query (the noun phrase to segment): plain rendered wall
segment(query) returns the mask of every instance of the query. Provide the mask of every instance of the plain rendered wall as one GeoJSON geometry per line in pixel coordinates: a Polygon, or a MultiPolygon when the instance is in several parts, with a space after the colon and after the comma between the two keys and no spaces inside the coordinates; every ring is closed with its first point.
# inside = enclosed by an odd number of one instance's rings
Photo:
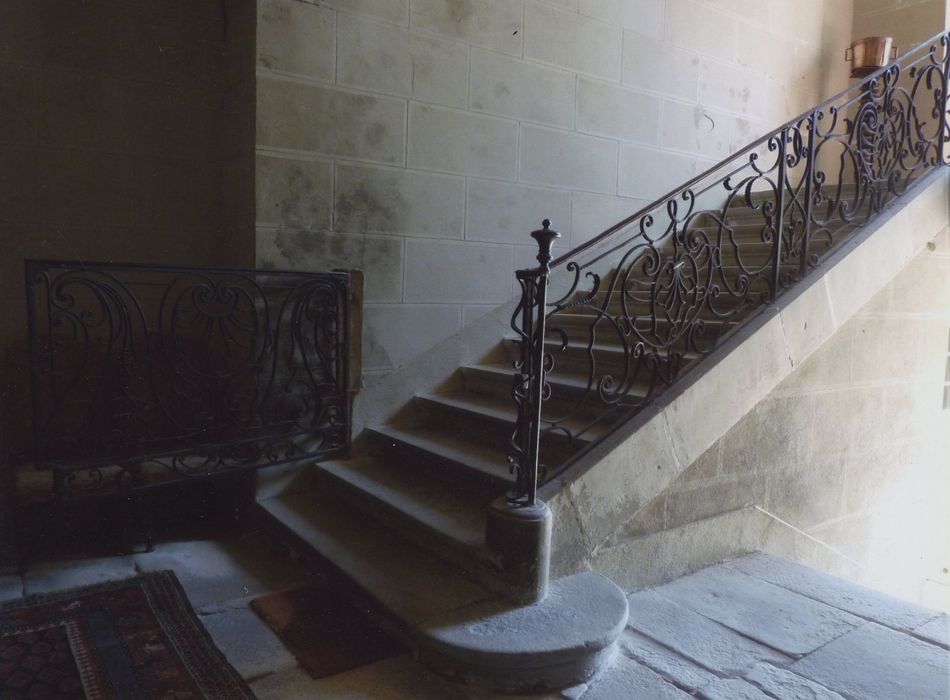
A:
{"type": "Polygon", "coordinates": [[[565,252],[847,84],[843,51],[850,41],[852,1],[848,0],[326,0],[258,0],[257,259],[264,266],[309,269],[360,267],[366,271],[364,366],[369,377],[393,370],[513,295],[513,269],[533,264],[534,249],[528,234],[547,215],[562,234],[555,251],[565,252]]]}
{"type": "Polygon", "coordinates": [[[950,608],[950,509],[946,506],[950,490],[950,231],[941,235],[823,345],[683,473],[623,529],[618,541],[672,528],[746,506],[757,505],[862,564],[864,582],[934,606],[950,608]]]}
{"type": "Polygon", "coordinates": [[[0,313],[0,519],[0,551],[9,506],[9,463],[24,456],[29,444],[29,402],[25,356],[25,304],[23,260],[31,258],[168,263],[187,265],[253,265],[254,0],[88,0],[77,2],[4,0],[0,5],[0,313]],[[242,210],[232,205],[243,199],[247,203],[242,210]]]}

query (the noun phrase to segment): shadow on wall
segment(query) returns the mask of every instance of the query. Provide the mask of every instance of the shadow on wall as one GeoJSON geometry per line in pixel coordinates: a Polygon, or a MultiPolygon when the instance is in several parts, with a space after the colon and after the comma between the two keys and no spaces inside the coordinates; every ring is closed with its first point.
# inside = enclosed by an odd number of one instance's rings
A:
{"type": "Polygon", "coordinates": [[[9,541],[13,464],[26,460],[31,449],[23,260],[33,258],[251,267],[254,257],[254,149],[256,4],[248,0],[190,0],[186,2],[118,3],[113,0],[86,0],[80,3],[37,0],[28,3],[0,2],[0,79],[4,100],[0,123],[0,316],[5,320],[0,330],[0,560],[9,541]]]}

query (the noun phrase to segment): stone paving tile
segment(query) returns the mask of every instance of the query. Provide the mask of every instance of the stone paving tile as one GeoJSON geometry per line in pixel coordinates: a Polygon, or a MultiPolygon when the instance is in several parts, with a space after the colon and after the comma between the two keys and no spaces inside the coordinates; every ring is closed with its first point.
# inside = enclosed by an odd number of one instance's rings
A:
{"type": "Polygon", "coordinates": [[[688,700],[690,696],[645,666],[634,660],[621,655],[609,670],[591,684],[590,689],[582,695],[582,700],[629,700],[633,698],[647,698],[658,700],[688,700]]]}
{"type": "MultiPolygon", "coordinates": [[[[464,687],[446,681],[431,673],[407,656],[399,656],[305,684],[311,694],[303,697],[312,698],[325,698],[335,700],[440,700],[467,700],[471,697],[464,687]]],[[[260,700],[267,698],[282,699],[295,696],[257,694],[260,700]]],[[[266,678],[251,687],[257,692],[259,684],[266,683],[266,678]]]]}
{"type": "Polygon", "coordinates": [[[756,666],[744,677],[768,693],[784,700],[845,700],[841,695],[815,682],[785,669],[776,667],[767,663],[763,663],[756,666]]]}
{"type": "Polygon", "coordinates": [[[315,688],[318,681],[314,680],[305,670],[295,665],[257,679],[250,684],[251,688],[258,700],[308,700],[319,697],[315,688]]]}
{"type": "Polygon", "coordinates": [[[23,585],[19,576],[0,576],[0,602],[20,598],[23,594],[23,585]]]}
{"type": "Polygon", "coordinates": [[[249,608],[226,608],[218,612],[198,616],[211,636],[215,644],[241,676],[247,679],[254,679],[295,665],[295,659],[263,621],[249,608]]]}
{"type": "MultiPolygon", "coordinates": [[[[699,690],[699,697],[709,700],[773,700],[772,696],[765,693],[755,686],[739,678],[720,679],[699,690]]],[[[782,700],[786,700],[786,696],[782,695],[782,700]]]]}
{"type": "Polygon", "coordinates": [[[725,563],[724,567],[736,569],[746,574],[854,614],[894,628],[909,631],[934,618],[934,611],[919,605],[859,585],[838,577],[788,561],[779,557],[756,553],[725,563]]]}
{"type": "Polygon", "coordinates": [[[715,675],[672,650],[635,631],[627,628],[619,640],[620,647],[624,654],[637,660],[679,686],[694,690],[718,679],[715,675]]]}
{"type": "MultiPolygon", "coordinates": [[[[330,700],[574,700],[587,699],[588,685],[582,685],[551,693],[526,695],[499,694],[483,689],[462,685],[446,680],[427,670],[407,656],[400,656],[371,664],[323,679],[314,679],[304,670],[298,666],[289,667],[251,682],[250,686],[259,700],[311,700],[315,698],[330,700]]],[[[627,700],[630,696],[620,696],[627,700]]]]}
{"type": "Polygon", "coordinates": [[[287,558],[282,549],[262,536],[253,535],[217,541],[195,541],[164,543],[157,545],[152,552],[135,555],[135,564],[142,571],[169,569],[175,571],[192,605],[198,609],[213,603],[245,598],[289,587],[306,579],[306,572],[287,558]]]}
{"type": "Polygon", "coordinates": [[[921,699],[940,700],[950,697],[950,654],[944,649],[874,623],[867,623],[860,628],[838,638],[792,665],[790,670],[817,682],[848,697],[869,700],[921,699]]]}
{"type": "Polygon", "coordinates": [[[862,620],[848,613],[724,566],[714,566],[671,582],[660,589],[662,595],[730,628],[750,638],[794,656],[804,655],[862,624],[862,620]]]}
{"type": "Polygon", "coordinates": [[[129,578],[137,574],[133,559],[129,555],[109,558],[73,560],[40,563],[29,567],[23,577],[24,590],[26,594],[42,593],[114,580],[129,578]]]}
{"type": "Polygon", "coordinates": [[[943,614],[930,622],[923,625],[914,630],[915,634],[928,640],[947,648],[950,648],[950,615],[943,614]]]}
{"type": "MultiPolygon", "coordinates": [[[[655,591],[642,591],[628,597],[630,608],[628,626],[672,649],[706,668],[722,675],[737,675],[762,660],[784,665],[792,660],[788,657],[745,637],[685,607],[667,599],[655,591]]],[[[664,591],[665,587],[657,590],[664,591]]]]}

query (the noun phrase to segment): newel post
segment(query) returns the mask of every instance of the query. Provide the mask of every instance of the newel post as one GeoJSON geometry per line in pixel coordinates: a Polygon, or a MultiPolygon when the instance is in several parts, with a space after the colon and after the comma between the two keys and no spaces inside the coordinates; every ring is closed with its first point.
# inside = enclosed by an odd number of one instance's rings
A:
{"type": "Polygon", "coordinates": [[[520,356],[515,365],[516,371],[512,393],[517,407],[517,417],[510,445],[509,466],[515,477],[515,483],[506,495],[493,502],[489,509],[486,530],[486,542],[507,585],[506,595],[517,603],[532,603],[543,599],[547,591],[551,541],[552,518],[549,506],[537,499],[540,465],[540,444],[542,400],[544,395],[545,355],[545,316],[553,242],[561,235],[550,227],[550,220],[544,219],[542,228],[531,233],[538,245],[538,268],[515,271],[521,290],[521,299],[512,317],[511,326],[520,340],[520,356]]]}

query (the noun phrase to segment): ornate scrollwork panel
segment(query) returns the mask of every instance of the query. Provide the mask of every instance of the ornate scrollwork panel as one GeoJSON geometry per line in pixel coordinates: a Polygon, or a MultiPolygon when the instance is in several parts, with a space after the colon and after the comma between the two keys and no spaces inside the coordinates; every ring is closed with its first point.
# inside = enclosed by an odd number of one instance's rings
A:
{"type": "Polygon", "coordinates": [[[171,479],[206,475],[228,469],[255,467],[343,451],[349,439],[347,394],[348,286],[346,275],[213,270],[158,267],[32,262],[27,264],[37,465],[58,470],[61,486],[69,493],[137,487],[171,479]]]}

